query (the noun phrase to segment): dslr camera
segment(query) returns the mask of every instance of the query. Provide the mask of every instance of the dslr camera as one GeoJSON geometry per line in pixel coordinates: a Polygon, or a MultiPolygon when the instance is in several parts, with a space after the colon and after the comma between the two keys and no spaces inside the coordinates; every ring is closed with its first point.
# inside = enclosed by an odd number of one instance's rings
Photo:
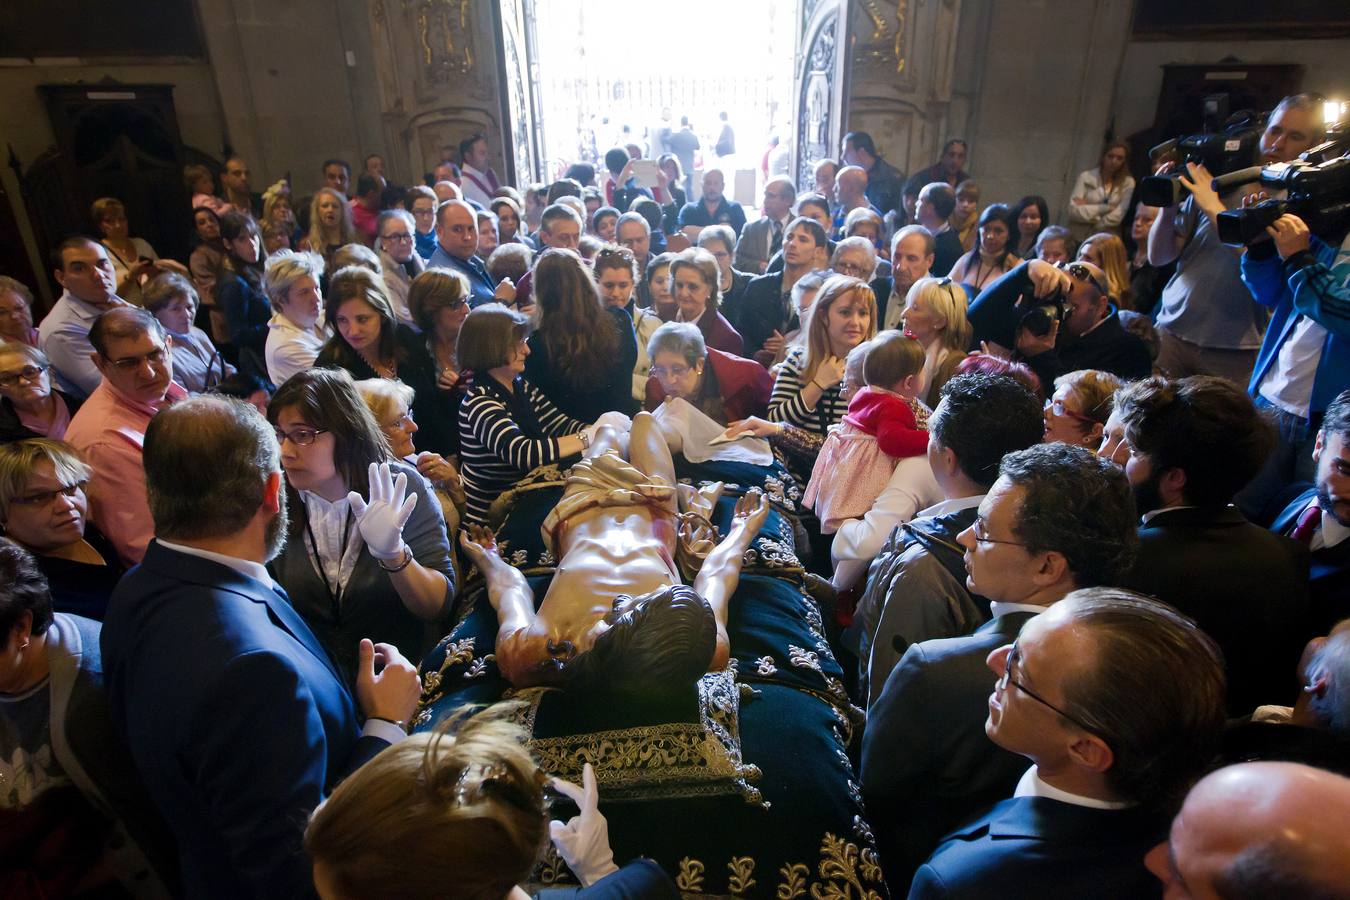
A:
{"type": "Polygon", "coordinates": [[[1044,297],[1036,298],[1028,291],[1019,298],[1018,305],[1021,314],[1015,334],[1018,330],[1025,329],[1031,334],[1037,337],[1046,337],[1056,322],[1063,322],[1067,304],[1062,290],[1057,290],[1044,297]]]}
{"type": "MultiPolygon", "coordinates": [[[[1211,174],[1222,175],[1249,167],[1257,160],[1260,141],[1263,130],[1260,115],[1245,109],[1228,117],[1217,132],[1197,134],[1173,139],[1150,149],[1150,159],[1173,153],[1178,157],[1179,163],[1194,162],[1202,164],[1211,174]]],[[[1178,171],[1144,177],[1139,184],[1140,204],[1159,207],[1171,207],[1181,202],[1190,192],[1179,180],[1185,168],[1179,165],[1178,171]]]]}

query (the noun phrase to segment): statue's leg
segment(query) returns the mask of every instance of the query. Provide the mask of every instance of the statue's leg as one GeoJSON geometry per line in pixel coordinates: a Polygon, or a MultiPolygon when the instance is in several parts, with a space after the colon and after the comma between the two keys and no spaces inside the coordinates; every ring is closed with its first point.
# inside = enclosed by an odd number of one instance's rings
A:
{"type": "MultiPolygon", "coordinates": [[[[665,438],[653,416],[644,410],[633,417],[633,425],[629,437],[630,462],[649,477],[658,476],[668,485],[675,486],[676,480],[673,459],[665,438]]],[[[677,499],[672,495],[669,501],[669,507],[672,512],[678,513],[677,499]]]]}
{"type": "Polygon", "coordinates": [[[615,450],[621,457],[628,458],[628,434],[607,425],[598,428],[591,444],[582,454],[586,459],[597,457],[608,450],[615,450]]]}

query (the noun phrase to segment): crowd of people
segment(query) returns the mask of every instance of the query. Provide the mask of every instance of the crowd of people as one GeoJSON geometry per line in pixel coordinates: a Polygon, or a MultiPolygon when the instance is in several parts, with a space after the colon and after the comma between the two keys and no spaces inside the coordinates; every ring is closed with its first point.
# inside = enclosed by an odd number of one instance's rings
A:
{"type": "MultiPolygon", "coordinates": [[[[36,325],[31,286],[0,277],[0,877],[0,896],[516,896],[550,842],[592,896],[675,896],[670,876],[649,860],[615,864],[590,769],[582,786],[549,780],[499,713],[460,716],[434,733],[408,734],[421,687],[416,664],[451,629],[466,582],[481,576],[500,620],[498,666],[515,687],[658,689],[728,664],[728,605],[769,501],[750,491],[692,576],[675,564],[676,455],[757,437],[800,489],[797,553],[866,723],[856,764],[868,819],[893,896],[1350,897],[1350,297],[1350,241],[1285,214],[1249,249],[1220,242],[1216,215],[1252,202],[1250,188],[1217,195],[1202,165],[1184,164],[1185,201],[1164,210],[1138,204],[1127,144],[1112,140],[1057,213],[1039,196],[991,198],[975,182],[965,141],[948,140],[937,163],[907,178],[859,131],[803,185],[769,176],[755,220],[725,193],[726,175],[663,154],[648,185],[624,146],[550,184],[503,185],[480,133],[449,149],[422,186],[393,185],[380,158],[323,161],[309,197],[283,180],[255,194],[245,159],[185,170],[197,245],[186,262],[160,258],[113,196],[92,203],[90,232],[59,241],[51,261],[62,294],[36,325]],[[544,465],[571,471],[566,492],[544,527],[559,573],[540,603],[492,536],[514,489],[544,465]],[[550,824],[548,785],[579,810],[550,824]]],[[[1269,113],[1259,161],[1288,162],[1323,138],[1320,103],[1296,94],[1269,113]]]]}

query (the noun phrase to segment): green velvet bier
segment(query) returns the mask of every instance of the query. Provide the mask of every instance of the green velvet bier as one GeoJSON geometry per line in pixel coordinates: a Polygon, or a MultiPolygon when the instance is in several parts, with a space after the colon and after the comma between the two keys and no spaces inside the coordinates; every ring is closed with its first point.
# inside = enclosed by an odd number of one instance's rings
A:
{"type": "MultiPolygon", "coordinates": [[[[879,898],[887,895],[848,751],[860,731],[861,714],[848,703],[841,670],[824,637],[819,607],[804,591],[792,539],[797,486],[780,466],[710,463],[690,467],[677,457],[677,475],[695,484],[720,479],[727,486],[712,518],[722,534],[730,524],[736,499],[752,486],[764,489],[773,501],[769,517],[746,557],[740,584],[731,600],[728,627],[733,661],[728,672],[710,673],[684,694],[659,700],[604,695],[576,696],[549,687],[514,691],[497,669],[493,652],[498,622],[480,578],[469,577],[457,625],[423,661],[424,695],[414,728],[425,731],[463,705],[513,701],[514,716],[530,730],[532,751],[548,773],[579,782],[582,764],[594,764],[616,861],[648,856],[664,867],[684,894],[785,898],[816,896],[879,898]]],[[[497,534],[503,557],[524,573],[537,599],[544,597],[556,562],[544,548],[538,526],[561,495],[560,473],[552,472],[516,496],[497,534]]],[[[551,846],[533,878],[542,887],[575,881],[551,846]]],[[[568,801],[557,798],[552,816],[564,819],[576,813],[568,801]]]]}

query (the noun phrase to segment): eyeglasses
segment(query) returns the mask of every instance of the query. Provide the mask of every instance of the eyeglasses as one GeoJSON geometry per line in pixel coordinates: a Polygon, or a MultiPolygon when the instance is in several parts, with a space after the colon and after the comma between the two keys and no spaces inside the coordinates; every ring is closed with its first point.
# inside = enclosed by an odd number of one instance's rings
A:
{"type": "Polygon", "coordinates": [[[412,236],[406,232],[401,232],[382,236],[382,240],[394,242],[412,242],[412,236]]]}
{"type": "Polygon", "coordinates": [[[414,217],[421,218],[434,216],[435,210],[433,209],[424,209],[420,210],[414,208],[411,212],[414,217]]]}
{"type": "Polygon", "coordinates": [[[166,348],[160,347],[146,354],[135,356],[123,357],[110,361],[113,366],[124,372],[138,371],[147,361],[155,368],[163,364],[166,358],[166,348]]]}
{"type": "Polygon", "coordinates": [[[1069,410],[1063,400],[1047,400],[1044,409],[1059,417],[1068,417],[1089,426],[1097,424],[1095,420],[1088,416],[1069,410]]]}
{"type": "Polygon", "coordinates": [[[319,434],[327,433],[328,429],[317,429],[306,427],[295,428],[288,432],[278,427],[275,431],[276,438],[279,445],[289,439],[295,446],[307,446],[313,444],[319,434]]]}
{"type": "Polygon", "coordinates": [[[392,422],[381,426],[382,428],[387,429],[401,428],[405,429],[415,424],[412,411],[410,410],[405,412],[399,417],[392,422]]]}
{"type": "Polygon", "coordinates": [[[16,372],[0,375],[0,387],[10,388],[15,386],[21,381],[32,383],[36,383],[41,375],[48,370],[48,366],[33,366],[29,365],[16,372]]]}
{"type": "Polygon", "coordinates": [[[1110,292],[1102,284],[1092,270],[1082,263],[1076,262],[1065,264],[1060,264],[1073,278],[1091,284],[1102,296],[1108,296],[1110,292]]]}
{"type": "Polygon", "coordinates": [[[1003,675],[997,683],[998,689],[1005,691],[1010,684],[1034,700],[1042,704],[1083,730],[1090,733],[1101,737],[1099,729],[1092,727],[1035,693],[1021,681],[1014,677],[1014,670],[1020,667],[1022,657],[1015,641],[1011,646],[1004,663],[1003,675]]]}
{"type": "Polygon", "coordinates": [[[978,543],[991,544],[1004,544],[1024,547],[1029,546],[1024,542],[989,538],[987,530],[987,524],[985,520],[982,516],[977,516],[973,526],[973,530],[975,539],[978,543]]]}
{"type": "Polygon", "coordinates": [[[658,366],[652,366],[649,370],[649,375],[653,376],[661,380],[668,378],[681,378],[688,374],[694,368],[681,365],[675,365],[670,367],[658,366]]]}
{"type": "Polygon", "coordinates": [[[840,261],[834,264],[833,269],[837,274],[850,275],[856,277],[860,277],[865,270],[864,266],[844,261],[840,261]]]}
{"type": "Polygon", "coordinates": [[[87,480],[82,480],[51,491],[38,492],[20,497],[13,498],[9,503],[32,506],[43,506],[54,502],[58,496],[72,498],[86,486],[87,480]]]}

